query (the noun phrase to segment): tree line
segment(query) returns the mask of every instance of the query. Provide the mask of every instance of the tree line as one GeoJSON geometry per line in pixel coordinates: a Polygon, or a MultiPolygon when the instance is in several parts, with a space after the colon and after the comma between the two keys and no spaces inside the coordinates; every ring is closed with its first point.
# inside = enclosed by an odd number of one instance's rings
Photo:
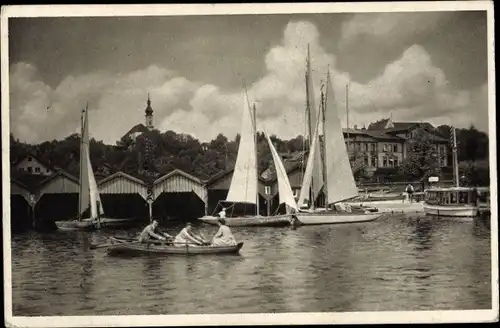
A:
{"type": "MultiPolygon", "coordinates": [[[[92,138],[90,142],[90,159],[96,175],[107,175],[120,171],[147,180],[152,180],[175,169],[179,169],[202,179],[207,179],[221,172],[234,167],[239,143],[239,134],[231,141],[221,133],[209,142],[203,143],[190,135],[168,131],[163,132],[153,130],[139,136],[134,140],[129,137],[123,137],[114,145],[108,145],[92,138]]],[[[53,167],[65,170],[69,173],[78,176],[80,151],[80,138],[78,134],[73,134],[62,140],[46,141],[35,145],[24,143],[10,134],[10,150],[11,162],[14,163],[30,153],[53,167]]],[[[413,178],[423,178],[440,170],[431,148],[431,141],[422,135],[410,140],[408,146],[408,155],[399,168],[400,173],[413,178]]],[[[474,162],[488,159],[488,136],[471,126],[467,129],[457,129],[458,153],[460,162],[474,162]]],[[[307,150],[307,141],[302,135],[285,141],[272,134],[270,137],[278,152],[285,153],[307,150]]],[[[264,133],[258,132],[256,137],[257,143],[258,172],[261,173],[272,164],[272,157],[264,133]]],[[[361,153],[355,153],[351,162],[354,174],[357,179],[364,178],[366,171],[361,153]]],[[[450,138],[450,127],[443,125],[438,127],[433,131],[446,138],[450,138]]]]}

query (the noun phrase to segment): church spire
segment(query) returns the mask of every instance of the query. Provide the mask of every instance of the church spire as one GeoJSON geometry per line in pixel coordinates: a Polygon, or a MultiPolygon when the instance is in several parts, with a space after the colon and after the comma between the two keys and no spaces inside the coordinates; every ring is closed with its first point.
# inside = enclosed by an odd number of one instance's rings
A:
{"type": "Polygon", "coordinates": [[[147,107],[145,111],[145,119],[146,127],[150,130],[152,130],[154,126],[153,125],[153,109],[151,108],[151,104],[150,95],[148,92],[147,107]]]}

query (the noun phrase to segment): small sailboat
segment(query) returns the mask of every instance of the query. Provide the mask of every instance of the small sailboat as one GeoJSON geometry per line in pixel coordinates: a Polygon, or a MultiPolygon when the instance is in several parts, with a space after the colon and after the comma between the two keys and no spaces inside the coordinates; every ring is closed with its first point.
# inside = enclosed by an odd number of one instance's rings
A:
{"type": "Polygon", "coordinates": [[[79,193],[79,198],[77,218],[73,220],[61,221],[56,221],[55,224],[59,230],[90,230],[102,227],[111,226],[119,226],[130,222],[132,218],[117,219],[119,218],[109,218],[103,217],[104,213],[102,201],[101,201],[97,185],[90,160],[90,151],[88,115],[88,106],[82,111],[81,124],[80,155],[79,193]],[[87,219],[83,216],[90,211],[90,215],[87,219]]]}
{"type": "MultiPolygon", "coordinates": [[[[231,214],[224,218],[227,226],[284,226],[289,225],[292,219],[290,212],[297,208],[289,182],[283,165],[269,137],[266,135],[272,154],[277,173],[280,202],[285,204],[288,213],[282,215],[264,216],[260,215],[259,208],[258,179],[257,160],[255,106],[250,110],[247,93],[245,91],[244,98],[244,108],[242,118],[242,125],[241,134],[237,158],[228,194],[225,201],[219,201],[216,210],[223,208],[231,214]],[[255,210],[249,216],[245,213],[249,208],[255,210]],[[234,213],[236,209],[241,213],[234,213]]],[[[203,222],[210,224],[216,224],[219,217],[215,216],[205,216],[199,219],[203,222]]]]}
{"type": "MultiPolygon", "coordinates": [[[[349,205],[343,206],[345,201],[358,197],[358,193],[348,156],[341,127],[340,120],[332,99],[328,99],[328,95],[333,98],[333,88],[329,72],[327,72],[326,92],[321,91],[321,102],[315,123],[314,134],[310,133],[310,149],[302,186],[298,201],[299,211],[296,215],[299,224],[306,225],[347,223],[372,221],[383,215],[375,208],[355,208],[349,205]],[[325,202],[325,208],[315,208],[319,188],[314,186],[322,185],[325,202]],[[318,150],[320,117],[322,122],[323,134],[323,158],[318,150]],[[322,158],[322,181],[315,180],[314,172],[318,166],[316,160],[322,158]]],[[[306,88],[309,111],[316,110],[310,105],[313,99],[310,92],[313,88],[311,74],[309,49],[308,54],[306,81],[306,88]]]]}

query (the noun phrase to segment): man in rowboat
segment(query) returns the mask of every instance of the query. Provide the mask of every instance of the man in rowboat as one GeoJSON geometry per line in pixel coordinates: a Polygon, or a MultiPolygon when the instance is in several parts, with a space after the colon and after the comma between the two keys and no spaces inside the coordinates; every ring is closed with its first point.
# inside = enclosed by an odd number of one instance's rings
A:
{"type": "Polygon", "coordinates": [[[234,246],[237,244],[235,239],[229,227],[225,225],[225,220],[221,217],[218,221],[219,229],[212,239],[212,246],[234,246]]]}
{"type": "Polygon", "coordinates": [[[175,246],[179,246],[181,247],[186,245],[187,244],[191,246],[203,246],[207,244],[201,237],[195,234],[193,230],[190,222],[188,222],[185,227],[176,236],[174,240],[174,244],[175,246]]]}
{"type": "Polygon", "coordinates": [[[174,237],[164,232],[158,232],[157,230],[158,226],[158,222],[157,220],[153,220],[153,222],[144,228],[139,237],[139,242],[146,242],[150,240],[165,240],[168,238],[170,239],[174,237]]]}

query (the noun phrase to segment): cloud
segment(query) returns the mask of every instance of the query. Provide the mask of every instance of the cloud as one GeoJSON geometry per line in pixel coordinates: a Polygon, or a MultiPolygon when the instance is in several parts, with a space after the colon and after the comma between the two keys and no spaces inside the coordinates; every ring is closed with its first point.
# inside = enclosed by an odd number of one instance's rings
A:
{"type": "MultiPolygon", "coordinates": [[[[181,133],[188,133],[207,142],[221,132],[231,139],[240,131],[243,106],[243,86],[236,86],[236,92],[224,90],[217,86],[189,80],[170,68],[154,65],[130,72],[115,74],[105,71],[97,71],[77,76],[67,76],[55,89],[44,83],[34,66],[28,63],[17,63],[11,66],[10,80],[11,96],[11,130],[17,138],[30,142],[63,138],[79,130],[79,112],[89,102],[91,136],[112,145],[133,126],[144,121],[147,93],[151,94],[156,127],[162,131],[169,129],[181,133]]],[[[305,21],[293,21],[286,26],[281,41],[270,49],[263,59],[266,69],[265,75],[247,88],[250,101],[257,103],[257,127],[284,138],[291,138],[304,133],[305,91],[305,64],[308,45],[311,53],[315,95],[318,100],[320,84],[329,68],[333,78],[335,98],[341,119],[345,122],[345,86],[349,84],[349,112],[351,124],[364,125],[392,114],[395,121],[429,121],[435,124],[453,124],[467,126],[474,122],[479,128],[487,126],[487,86],[472,90],[458,90],[451,87],[443,71],[434,65],[426,49],[417,44],[411,45],[394,61],[386,65],[379,75],[365,83],[353,81],[349,73],[337,69],[335,55],[325,51],[321,45],[318,31],[314,25],[305,21]]],[[[403,38],[410,34],[406,31],[393,32],[395,28],[403,30],[407,27],[397,27],[398,18],[391,14],[363,21],[357,16],[343,27],[344,39],[353,39],[361,33],[368,33],[377,39],[392,32],[403,38]],[[388,22],[383,18],[396,17],[388,22]]]]}
{"type": "Polygon", "coordinates": [[[395,43],[411,38],[415,37],[433,30],[443,21],[447,15],[445,12],[436,12],[414,13],[403,12],[399,13],[364,13],[354,14],[351,19],[345,21],[342,25],[340,47],[347,47],[356,42],[359,37],[366,35],[373,39],[386,44],[395,43]]]}

